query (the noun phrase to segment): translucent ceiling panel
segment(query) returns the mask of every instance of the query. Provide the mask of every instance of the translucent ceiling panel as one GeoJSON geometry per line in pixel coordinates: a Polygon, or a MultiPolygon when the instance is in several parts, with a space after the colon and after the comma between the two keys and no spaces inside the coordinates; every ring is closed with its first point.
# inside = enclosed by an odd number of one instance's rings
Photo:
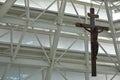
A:
{"type": "MultiPolygon", "coordinates": [[[[41,47],[36,37],[33,33],[26,33],[24,38],[22,42],[22,44],[34,46],[40,46],[41,47]]],[[[50,45],[49,40],[49,36],[47,35],[41,34],[37,34],[38,37],[41,43],[44,47],[49,47],[50,45]]]]}
{"type": "MultiPolygon", "coordinates": [[[[36,46],[40,46],[39,42],[38,41],[33,33],[30,33],[26,32],[26,35],[25,33],[24,37],[22,41],[22,44],[27,45],[36,46]]],[[[5,42],[10,43],[10,31],[6,30],[0,29],[0,42],[5,42]]],[[[41,34],[37,34],[40,41],[41,41],[42,45],[46,47],[50,47],[49,38],[49,36],[47,35],[41,34]]],[[[20,38],[22,34],[22,32],[18,31],[14,31],[13,34],[13,43],[18,43],[20,38]]]]}
{"type": "MultiPolygon", "coordinates": [[[[104,9],[100,9],[100,12],[98,13],[99,17],[99,19],[108,20],[107,17],[106,10],[104,9]]],[[[98,10],[98,9],[97,8],[97,10],[98,10]]]]}
{"type": "Polygon", "coordinates": [[[113,20],[120,20],[120,12],[114,12],[113,10],[113,20]]]}
{"type": "MultiPolygon", "coordinates": [[[[65,13],[77,15],[76,14],[75,10],[72,4],[70,3],[72,2],[67,2],[65,10],[65,13]]],[[[84,14],[85,10],[84,12],[84,6],[79,4],[74,4],[79,14],[79,15],[84,16],[85,16],[85,12],[84,14]]]]}
{"type": "MultiPolygon", "coordinates": [[[[45,9],[55,0],[29,0],[30,4],[30,8],[31,7],[39,9],[45,9]]],[[[24,0],[17,0],[15,4],[23,6],[25,5],[24,0]]],[[[57,9],[57,3],[54,3],[49,9],[49,10],[56,11],[57,9]]]]}
{"type": "Polygon", "coordinates": [[[66,5],[65,12],[66,13],[72,14],[76,14],[74,9],[71,3],[67,3],[66,5]]]}
{"type": "Polygon", "coordinates": [[[0,80],[1,80],[2,77],[5,71],[6,67],[5,66],[7,65],[1,64],[0,65],[0,80]]]}
{"type": "MultiPolygon", "coordinates": [[[[45,9],[55,0],[30,0],[30,7],[41,9],[45,9]]],[[[69,14],[76,15],[76,14],[75,10],[71,2],[69,2],[71,1],[67,2],[65,9],[65,13],[69,14]]],[[[84,5],[80,4],[75,4],[77,3],[74,4],[80,16],[85,16],[85,14],[84,5]]],[[[99,19],[102,19],[107,20],[106,12],[105,9],[101,9],[99,13],[99,19]]],[[[59,3],[59,7],[61,2],[60,1],[58,2],[56,1],[48,10],[54,11],[58,11],[57,7],[58,9],[58,5],[59,3]]],[[[25,5],[24,0],[17,0],[15,4],[23,6],[25,5]]],[[[89,13],[90,6],[88,6],[87,10],[89,13]]],[[[85,0],[85,2],[89,2],[90,4],[90,0],[85,0]]],[[[95,9],[97,13],[98,8],[95,8],[95,9]]]]}
{"type": "MultiPolygon", "coordinates": [[[[108,43],[99,42],[106,51],[106,52],[110,54],[115,55],[114,45],[111,43],[112,44],[108,43]]],[[[104,52],[99,46],[99,53],[104,53],[104,52]]]]}
{"type": "MultiPolygon", "coordinates": [[[[68,71],[67,73],[66,71],[66,76],[68,80],[85,80],[85,76],[84,73],[77,73],[80,71],[76,72],[72,72],[68,71]]],[[[80,70],[81,70],[81,69],[80,68],[80,70]]]]}
{"type": "Polygon", "coordinates": [[[58,48],[67,49],[68,47],[72,46],[71,47],[70,50],[73,50],[84,51],[84,41],[79,39],[80,40],[78,40],[70,38],[66,38],[60,37],[59,43],[58,44],[58,48]],[[76,42],[71,46],[71,44],[76,40],[76,42]]]}
{"type": "MultiPolygon", "coordinates": [[[[65,80],[61,75],[59,71],[53,71],[53,73],[51,74],[53,74],[51,78],[53,78],[50,80],[65,80]]],[[[63,73],[62,70],[61,72],[63,73]]]]}
{"type": "Polygon", "coordinates": [[[76,0],[79,1],[90,3],[92,1],[90,0],[76,0]]]}
{"type": "MultiPolygon", "coordinates": [[[[59,44],[58,43],[58,48],[67,49],[73,42],[74,41],[77,39],[67,38],[60,37],[59,44]]],[[[82,40],[78,40],[72,45],[73,46],[69,49],[72,50],[85,51],[84,41],[82,40]]],[[[99,42],[106,51],[110,54],[115,55],[114,45],[111,43],[112,44],[108,43],[99,42]]],[[[103,53],[104,55],[104,51],[99,47],[99,53],[103,53]]],[[[91,46],[90,41],[88,45],[89,45],[89,52],[91,52],[91,46]]]]}
{"type": "Polygon", "coordinates": [[[0,2],[5,2],[7,0],[0,0],[0,2]]]}
{"type": "Polygon", "coordinates": [[[75,0],[77,1],[87,3],[94,4],[98,4],[98,6],[100,2],[101,4],[101,1],[99,0],[75,0]]]}
{"type": "Polygon", "coordinates": [[[5,80],[29,80],[27,79],[32,80],[42,80],[42,73],[40,69],[41,68],[34,68],[30,67],[26,66],[28,67],[20,66],[15,66],[13,64],[8,72],[7,79],[5,80]]]}
{"type": "MultiPolygon", "coordinates": [[[[57,6],[57,2],[55,2],[48,10],[54,11],[58,11],[57,6]]],[[[50,5],[52,2],[50,1],[51,3],[47,5],[50,5]]],[[[59,1],[59,3],[60,3],[60,2],[59,1]]]]}
{"type": "Polygon", "coordinates": [[[120,1],[112,3],[113,11],[112,9],[113,20],[120,20],[120,1]]]}
{"type": "Polygon", "coordinates": [[[18,5],[25,6],[25,5],[24,1],[26,0],[16,0],[15,4],[18,5]]]}
{"type": "Polygon", "coordinates": [[[10,42],[10,35],[9,32],[10,34],[9,30],[0,29],[0,42],[10,42]]]}

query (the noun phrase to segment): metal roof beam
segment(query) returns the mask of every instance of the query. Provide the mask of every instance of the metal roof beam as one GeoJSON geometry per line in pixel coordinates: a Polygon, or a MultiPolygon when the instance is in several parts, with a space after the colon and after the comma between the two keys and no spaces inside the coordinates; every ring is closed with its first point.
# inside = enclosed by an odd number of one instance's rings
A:
{"type": "Polygon", "coordinates": [[[113,41],[116,54],[116,57],[118,61],[118,62],[120,66],[120,54],[118,50],[116,38],[116,34],[114,26],[113,21],[111,17],[108,5],[108,2],[109,4],[108,0],[104,0],[106,11],[109,23],[110,27],[110,29],[112,33],[111,33],[113,41]]]}
{"type": "MultiPolygon", "coordinates": [[[[29,68],[29,66],[34,68],[35,67],[42,67],[40,68],[44,67],[48,67],[49,66],[47,62],[48,61],[38,60],[28,59],[18,58],[20,59],[16,59],[13,65],[15,65],[28,66],[29,68]]],[[[67,70],[79,72],[86,72],[86,69],[84,64],[69,63],[67,63],[61,62],[59,66],[59,64],[56,64],[54,67],[58,69],[64,70],[68,71],[67,70]]],[[[102,73],[105,74],[106,73],[111,74],[115,74],[113,73],[117,72],[116,67],[115,69],[113,64],[113,66],[111,65],[112,66],[105,65],[107,66],[103,65],[97,65],[98,73],[102,73]]],[[[0,57],[0,63],[2,63],[6,64],[10,63],[10,58],[8,57],[0,57]]]]}
{"type": "Polygon", "coordinates": [[[51,80],[52,73],[54,66],[55,62],[56,52],[59,40],[61,29],[63,20],[64,12],[66,4],[66,0],[62,0],[61,4],[58,15],[58,17],[57,21],[58,19],[57,24],[57,30],[55,31],[52,47],[51,45],[50,56],[51,60],[50,67],[48,69],[45,80],[51,80]]]}
{"type": "MultiPolygon", "coordinates": [[[[31,24],[32,27],[37,28],[41,28],[45,29],[56,30],[57,28],[55,24],[47,21],[38,21],[34,22],[34,24],[31,24]]],[[[3,17],[5,18],[1,18],[0,21],[0,22],[12,24],[25,26],[26,25],[26,21],[23,19],[12,17],[3,17]]],[[[79,33],[84,34],[84,31],[78,28],[73,25],[62,25],[62,31],[75,33],[79,33]]],[[[110,39],[111,35],[106,32],[104,32],[100,34],[100,36],[107,37],[109,37],[110,39]]],[[[30,23],[32,23],[31,21],[30,23]]]]}
{"type": "MultiPolygon", "coordinates": [[[[29,21],[30,17],[29,10],[29,0],[25,0],[25,4],[26,14],[26,19],[27,17],[26,21],[25,26],[20,37],[19,42],[14,52],[12,57],[12,61],[14,61],[15,60],[17,55],[20,48],[20,46],[23,40],[29,25],[30,25],[29,21]]],[[[16,22],[16,21],[15,20],[15,22],[16,22]]]]}
{"type": "Polygon", "coordinates": [[[4,16],[12,6],[16,1],[17,0],[6,0],[6,1],[2,6],[0,9],[0,18],[4,16]]]}

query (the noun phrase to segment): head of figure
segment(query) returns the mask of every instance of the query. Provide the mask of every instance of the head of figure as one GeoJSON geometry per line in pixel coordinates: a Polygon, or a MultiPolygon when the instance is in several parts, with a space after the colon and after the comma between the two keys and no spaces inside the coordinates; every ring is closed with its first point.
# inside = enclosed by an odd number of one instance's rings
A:
{"type": "Polygon", "coordinates": [[[96,33],[98,33],[98,28],[96,27],[95,26],[93,32],[96,33]]]}
{"type": "Polygon", "coordinates": [[[98,30],[98,28],[96,27],[94,27],[94,30],[98,30]]]}

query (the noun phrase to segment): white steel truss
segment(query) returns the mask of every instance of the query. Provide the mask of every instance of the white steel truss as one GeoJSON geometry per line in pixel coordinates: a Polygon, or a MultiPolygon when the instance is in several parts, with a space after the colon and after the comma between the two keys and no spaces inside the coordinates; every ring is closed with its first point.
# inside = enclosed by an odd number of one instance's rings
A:
{"type": "MultiPolygon", "coordinates": [[[[35,72],[35,74],[40,73],[38,72],[47,69],[46,73],[46,77],[44,74],[43,76],[45,80],[51,80],[53,70],[57,70],[60,75],[66,80],[68,80],[66,76],[60,72],[60,70],[62,71],[67,70],[85,73],[85,80],[89,80],[90,69],[89,66],[90,66],[89,59],[89,49],[88,51],[89,34],[81,29],[75,27],[75,22],[82,22],[86,23],[90,20],[87,17],[87,6],[91,7],[89,6],[92,4],[73,0],[55,0],[44,9],[36,9],[31,7],[30,4],[29,0],[25,0],[25,6],[21,6],[13,4],[18,0],[6,0],[6,2],[0,4],[1,8],[0,9],[0,29],[2,30],[6,30],[8,31],[1,34],[0,33],[0,38],[1,38],[9,34],[10,39],[8,43],[2,42],[0,42],[0,49],[1,47],[0,54],[0,63],[2,63],[7,64],[7,65],[6,69],[2,75],[1,80],[5,80],[7,79],[7,75],[12,65],[17,65],[37,67],[41,67],[40,70],[35,72]],[[26,33],[33,33],[39,44],[39,47],[25,45],[21,43],[23,42],[26,33]],[[67,49],[59,49],[58,46],[60,38],[60,37],[71,38],[75,39],[68,47],[67,49]],[[70,49],[79,39],[84,41],[85,51],[86,52],[71,50],[70,49]],[[45,47],[42,43],[39,36],[41,34],[48,35],[49,37],[50,47],[45,47]],[[74,9],[76,13],[76,15],[68,14],[65,13],[65,9],[67,5],[68,1],[71,4],[74,9]],[[84,9],[86,17],[80,16],[75,5],[77,2],[85,7],[84,9]],[[15,43],[13,37],[14,39],[14,34],[15,30],[17,32],[22,32],[22,33],[18,42],[19,43],[15,43]],[[57,4],[57,8],[58,12],[56,11],[51,11],[48,9],[56,3],[57,4]],[[14,11],[22,13],[21,14],[21,16],[19,13],[15,13],[14,11]],[[36,16],[34,18],[34,15],[38,15],[36,16]],[[77,57],[79,56],[80,58],[77,57]]],[[[120,54],[118,50],[117,44],[120,44],[119,40],[117,43],[116,39],[119,38],[119,33],[115,32],[120,29],[119,24],[120,26],[119,21],[113,21],[111,17],[111,12],[110,14],[109,8],[112,6],[108,6],[108,2],[109,3],[114,6],[110,9],[118,8],[116,9],[119,10],[119,7],[114,5],[114,1],[109,2],[108,0],[98,0],[100,3],[100,5],[94,5],[98,7],[97,15],[99,13],[101,8],[105,7],[106,13],[107,13],[108,21],[100,20],[96,20],[96,24],[99,25],[103,25],[110,28],[111,33],[110,33],[106,31],[99,35],[100,36],[108,38],[110,40],[100,39],[99,40],[99,41],[104,42],[113,43],[115,48],[115,53],[117,54],[113,56],[108,54],[106,50],[100,44],[100,46],[106,54],[107,55],[98,55],[97,68],[98,66],[98,73],[107,74],[113,74],[114,76],[110,79],[112,80],[115,76],[119,74],[119,70],[120,58],[120,54]]],[[[23,80],[27,80],[33,76],[32,74],[23,80]]]]}

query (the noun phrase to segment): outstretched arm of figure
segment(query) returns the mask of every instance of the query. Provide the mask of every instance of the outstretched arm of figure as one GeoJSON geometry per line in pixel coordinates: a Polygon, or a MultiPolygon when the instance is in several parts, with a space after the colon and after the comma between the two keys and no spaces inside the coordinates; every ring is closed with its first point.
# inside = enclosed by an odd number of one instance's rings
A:
{"type": "Polygon", "coordinates": [[[79,23],[74,24],[77,26],[75,27],[82,27],[86,30],[90,32],[91,32],[90,28],[92,27],[79,23]],[[88,30],[88,28],[89,28],[89,29],[88,30]]]}
{"type": "Polygon", "coordinates": [[[90,30],[85,26],[81,24],[79,25],[81,26],[86,30],[90,32],[92,31],[90,30]]]}

